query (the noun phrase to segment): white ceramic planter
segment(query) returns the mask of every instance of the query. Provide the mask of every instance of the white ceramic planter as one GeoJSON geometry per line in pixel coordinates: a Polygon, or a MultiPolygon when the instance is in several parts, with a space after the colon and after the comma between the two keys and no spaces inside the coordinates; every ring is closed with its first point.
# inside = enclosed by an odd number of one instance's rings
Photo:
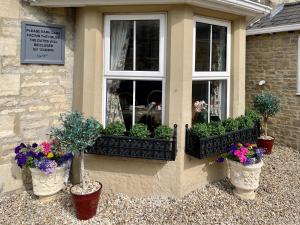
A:
{"type": "Polygon", "coordinates": [[[35,195],[42,197],[49,196],[54,194],[58,192],[62,189],[64,188],[64,178],[65,172],[64,167],[57,167],[55,171],[52,173],[47,175],[42,172],[38,169],[34,168],[30,168],[31,173],[32,175],[33,191],[35,195]]]}
{"type": "Polygon", "coordinates": [[[235,187],[234,194],[242,199],[255,199],[255,192],[254,192],[259,186],[259,181],[260,177],[261,169],[263,165],[263,160],[258,163],[250,165],[245,166],[238,162],[230,160],[226,160],[228,161],[229,171],[229,178],[231,182],[235,187]]]}

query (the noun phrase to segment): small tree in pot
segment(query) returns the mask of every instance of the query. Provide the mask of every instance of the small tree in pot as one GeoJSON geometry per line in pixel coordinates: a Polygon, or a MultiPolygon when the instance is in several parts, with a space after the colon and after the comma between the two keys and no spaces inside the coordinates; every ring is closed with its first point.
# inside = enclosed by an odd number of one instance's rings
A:
{"type": "Polygon", "coordinates": [[[264,147],[266,150],[266,154],[270,154],[272,150],[272,147],[274,142],[274,138],[270,136],[268,136],[268,119],[273,116],[277,114],[280,110],[280,99],[276,96],[275,96],[270,92],[266,92],[262,91],[261,93],[256,96],[254,101],[254,105],[256,109],[261,115],[263,117],[264,129],[264,135],[260,136],[257,143],[259,147],[264,147]]]}
{"type": "Polygon", "coordinates": [[[90,183],[85,180],[84,171],[84,152],[86,148],[93,145],[102,132],[104,127],[92,117],[85,119],[81,113],[77,112],[70,112],[65,114],[60,117],[60,121],[62,121],[62,127],[58,128],[52,128],[51,135],[59,140],[62,146],[69,151],[80,156],[80,184],[74,185],[71,189],[71,191],[76,208],[77,212],[77,217],[80,219],[88,219],[92,217],[96,214],[96,211],[102,186],[101,182],[96,182],[90,183]],[[93,205],[93,209],[89,208],[93,205]],[[91,201],[93,201],[91,205],[91,201]],[[92,195],[94,198],[93,200],[92,195]]]}

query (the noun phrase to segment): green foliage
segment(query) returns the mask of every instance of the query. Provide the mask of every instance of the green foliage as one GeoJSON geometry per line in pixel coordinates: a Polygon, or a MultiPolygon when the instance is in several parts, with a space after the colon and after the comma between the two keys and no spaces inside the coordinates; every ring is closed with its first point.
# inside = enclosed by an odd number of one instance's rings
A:
{"type": "Polygon", "coordinates": [[[140,123],[136,123],[138,124],[133,125],[131,129],[130,130],[130,136],[142,138],[148,138],[150,135],[150,133],[148,129],[147,130],[147,125],[140,123]]]}
{"type": "Polygon", "coordinates": [[[226,132],[230,132],[237,131],[239,128],[239,122],[236,120],[232,118],[227,118],[229,119],[224,120],[222,123],[226,131],[226,132]]]}
{"type": "Polygon", "coordinates": [[[276,96],[274,95],[270,92],[262,92],[256,96],[254,102],[254,106],[259,113],[267,120],[268,118],[273,116],[279,112],[280,110],[280,99],[276,96]]]}
{"type": "Polygon", "coordinates": [[[69,151],[76,153],[80,153],[84,151],[88,146],[92,146],[98,136],[102,133],[103,129],[102,125],[92,117],[85,119],[81,113],[74,111],[76,112],[69,112],[60,116],[60,120],[62,123],[62,128],[52,128],[50,133],[51,137],[59,139],[61,145],[69,151]]]}
{"type": "Polygon", "coordinates": [[[208,124],[204,123],[197,123],[193,125],[191,129],[192,134],[196,135],[200,137],[206,137],[210,136],[210,128],[208,124]]]}
{"type": "Polygon", "coordinates": [[[124,124],[120,122],[112,122],[107,125],[107,126],[104,130],[104,134],[106,135],[119,136],[123,136],[125,132],[126,128],[124,124]]]}
{"type": "Polygon", "coordinates": [[[221,135],[225,134],[226,131],[224,125],[223,127],[222,122],[212,122],[210,123],[209,124],[210,133],[212,136],[217,135],[221,135]]]}
{"type": "Polygon", "coordinates": [[[158,139],[165,139],[170,140],[172,138],[173,134],[173,129],[166,125],[162,125],[158,126],[155,130],[154,137],[158,139]]]}
{"type": "Polygon", "coordinates": [[[241,116],[235,119],[238,121],[238,128],[241,129],[251,128],[254,127],[254,121],[250,118],[252,117],[246,116],[241,116]]]}
{"type": "Polygon", "coordinates": [[[249,117],[253,122],[260,121],[260,117],[259,113],[255,110],[254,110],[247,108],[245,111],[245,116],[249,117]]]}

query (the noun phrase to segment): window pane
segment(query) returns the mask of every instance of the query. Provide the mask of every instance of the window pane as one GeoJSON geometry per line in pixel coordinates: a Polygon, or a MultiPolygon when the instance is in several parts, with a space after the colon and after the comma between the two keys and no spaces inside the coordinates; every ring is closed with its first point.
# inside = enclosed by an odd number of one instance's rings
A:
{"type": "Polygon", "coordinates": [[[131,128],[132,124],[133,94],[133,81],[121,80],[107,80],[107,91],[106,114],[106,124],[117,121],[125,123],[126,129],[128,130],[131,128]]]}
{"type": "Polygon", "coordinates": [[[195,71],[209,71],[210,69],[210,30],[211,25],[197,22],[196,25],[196,42],[195,61],[195,71]]]}
{"type": "Polygon", "coordinates": [[[159,71],[159,41],[160,33],[159,35],[160,21],[158,20],[137,20],[136,23],[136,71],[159,71]]]}
{"type": "Polygon", "coordinates": [[[162,81],[136,81],[136,98],[135,121],[137,123],[142,123],[147,124],[150,131],[153,132],[156,127],[161,124],[162,110],[162,81]]]}
{"type": "Polygon", "coordinates": [[[119,20],[113,20],[112,22],[111,20],[110,33],[110,69],[114,71],[133,70],[133,21],[119,20]]]}
{"type": "Polygon", "coordinates": [[[226,27],[213,25],[212,28],[212,65],[211,70],[214,71],[226,71],[226,55],[227,29],[226,27]]]}
{"type": "Polygon", "coordinates": [[[208,110],[207,112],[208,106],[208,81],[193,81],[192,88],[192,123],[199,123],[208,122],[208,110]]]}
{"type": "Polygon", "coordinates": [[[227,106],[226,108],[227,102],[227,92],[226,81],[211,81],[210,86],[210,121],[217,121],[226,119],[226,114],[227,106]]]}

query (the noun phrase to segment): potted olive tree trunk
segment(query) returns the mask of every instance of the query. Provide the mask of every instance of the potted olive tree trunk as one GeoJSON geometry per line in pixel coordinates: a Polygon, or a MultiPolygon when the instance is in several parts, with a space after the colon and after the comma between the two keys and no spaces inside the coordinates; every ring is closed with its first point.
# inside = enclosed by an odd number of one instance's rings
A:
{"type": "Polygon", "coordinates": [[[271,154],[275,138],[268,135],[268,119],[276,114],[280,111],[280,99],[276,96],[269,92],[266,92],[262,91],[261,93],[256,96],[254,101],[254,105],[256,109],[261,115],[263,117],[264,133],[258,138],[257,143],[258,147],[262,147],[266,150],[265,154],[271,154]]]}
{"type": "Polygon", "coordinates": [[[62,146],[69,151],[80,157],[80,184],[73,185],[70,190],[76,210],[77,218],[82,220],[86,220],[92,218],[96,213],[97,208],[102,188],[102,184],[99,182],[86,180],[84,173],[84,152],[87,147],[92,146],[97,138],[101,133],[103,129],[102,125],[93,118],[84,118],[82,114],[78,112],[70,112],[59,117],[62,122],[62,127],[58,128],[52,128],[51,135],[59,140],[62,146]]]}

